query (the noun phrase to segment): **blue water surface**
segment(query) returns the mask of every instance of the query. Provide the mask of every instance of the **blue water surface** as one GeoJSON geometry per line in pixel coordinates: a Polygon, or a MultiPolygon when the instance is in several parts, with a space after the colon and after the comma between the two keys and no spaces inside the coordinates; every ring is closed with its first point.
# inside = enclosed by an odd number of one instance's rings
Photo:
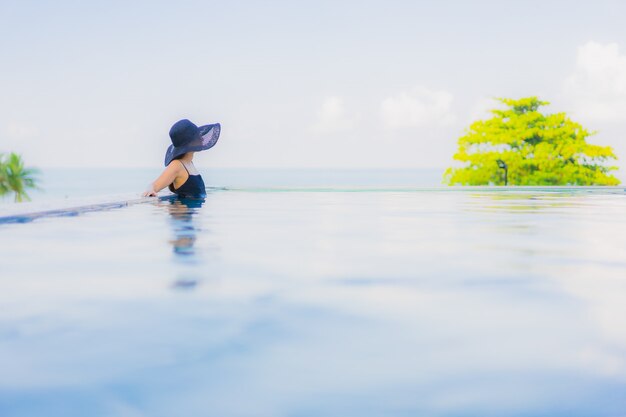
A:
{"type": "Polygon", "coordinates": [[[626,195],[618,193],[538,190],[421,190],[383,186],[376,188],[303,188],[241,187],[210,191],[206,200],[164,200],[70,217],[42,218],[29,223],[0,225],[0,416],[343,416],[626,416],[626,195]]]}

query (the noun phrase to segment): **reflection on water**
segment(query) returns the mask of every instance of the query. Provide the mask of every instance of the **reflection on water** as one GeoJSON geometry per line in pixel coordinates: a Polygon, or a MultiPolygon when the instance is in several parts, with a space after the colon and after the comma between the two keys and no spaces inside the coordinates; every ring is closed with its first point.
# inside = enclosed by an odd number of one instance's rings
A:
{"type": "MultiPolygon", "coordinates": [[[[472,193],[472,198],[476,200],[471,204],[471,210],[488,211],[522,212],[531,211],[537,211],[556,208],[570,208],[586,205],[585,201],[594,197],[576,194],[569,196],[565,195],[556,195],[553,193],[528,193],[520,192],[518,193],[504,193],[500,194],[492,193],[472,193]]],[[[553,213],[558,213],[558,211],[550,211],[553,213]]]]}
{"type": "Polygon", "coordinates": [[[205,202],[205,199],[174,198],[167,200],[164,204],[168,211],[171,217],[171,224],[175,237],[171,242],[175,256],[186,257],[195,254],[194,248],[194,244],[197,238],[197,226],[194,225],[194,217],[205,202]]]}
{"type": "Polygon", "coordinates": [[[0,227],[0,416],[317,416],[626,416],[626,199],[624,195],[530,192],[264,192],[212,191],[205,202],[168,201],[67,218],[57,218],[0,227]]]}
{"type": "MultiPolygon", "coordinates": [[[[185,198],[173,197],[160,203],[166,208],[170,216],[170,223],[174,236],[169,242],[172,246],[173,252],[177,261],[184,264],[188,263],[197,264],[202,261],[202,256],[197,254],[194,245],[197,239],[197,234],[201,231],[197,225],[197,215],[205,202],[205,198],[185,198]]],[[[193,289],[198,285],[200,278],[194,269],[186,268],[182,268],[178,273],[178,277],[173,285],[174,288],[187,289],[193,289]]]]}

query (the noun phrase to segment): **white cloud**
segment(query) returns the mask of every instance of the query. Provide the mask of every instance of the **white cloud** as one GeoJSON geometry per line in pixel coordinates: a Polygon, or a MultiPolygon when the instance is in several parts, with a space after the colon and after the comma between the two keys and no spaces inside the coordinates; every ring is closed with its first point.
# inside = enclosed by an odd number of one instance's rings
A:
{"type": "Polygon", "coordinates": [[[405,91],[393,96],[385,98],[380,106],[381,117],[386,126],[393,128],[397,128],[416,127],[428,125],[449,125],[455,120],[451,109],[453,98],[452,94],[445,91],[437,91],[431,90],[425,87],[415,87],[409,91],[405,91]]]}
{"type": "Polygon", "coordinates": [[[588,42],[578,48],[575,72],[566,79],[564,89],[566,98],[571,101],[578,116],[586,120],[599,121],[626,121],[626,55],[621,54],[619,45],[615,43],[604,44],[593,42],[588,42]]]}
{"type": "Polygon", "coordinates": [[[346,131],[354,128],[359,118],[358,114],[349,114],[346,110],[344,100],[340,97],[336,96],[332,96],[325,99],[318,113],[318,118],[316,123],[314,126],[314,130],[323,133],[328,133],[346,131]]]}
{"type": "Polygon", "coordinates": [[[6,131],[7,135],[13,138],[19,139],[26,138],[31,138],[37,136],[39,133],[39,129],[35,127],[23,125],[15,123],[11,123],[7,126],[6,131]]]}

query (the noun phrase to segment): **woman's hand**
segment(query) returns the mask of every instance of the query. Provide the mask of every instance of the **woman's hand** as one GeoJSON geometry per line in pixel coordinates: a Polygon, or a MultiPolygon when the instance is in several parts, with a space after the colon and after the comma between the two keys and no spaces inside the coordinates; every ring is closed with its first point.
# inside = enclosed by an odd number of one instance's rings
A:
{"type": "Polygon", "coordinates": [[[156,197],[157,195],[157,193],[153,191],[146,191],[142,193],[142,197],[156,197]]]}

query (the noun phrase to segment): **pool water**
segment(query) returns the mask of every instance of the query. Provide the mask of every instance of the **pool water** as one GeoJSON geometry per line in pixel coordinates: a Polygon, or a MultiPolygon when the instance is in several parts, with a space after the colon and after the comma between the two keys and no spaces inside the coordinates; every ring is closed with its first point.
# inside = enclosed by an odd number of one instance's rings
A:
{"type": "Polygon", "coordinates": [[[264,189],[212,190],[204,201],[164,200],[66,217],[41,218],[27,224],[0,224],[0,416],[375,416],[626,416],[626,194],[570,190],[415,190],[390,188],[371,189],[264,189]]]}

